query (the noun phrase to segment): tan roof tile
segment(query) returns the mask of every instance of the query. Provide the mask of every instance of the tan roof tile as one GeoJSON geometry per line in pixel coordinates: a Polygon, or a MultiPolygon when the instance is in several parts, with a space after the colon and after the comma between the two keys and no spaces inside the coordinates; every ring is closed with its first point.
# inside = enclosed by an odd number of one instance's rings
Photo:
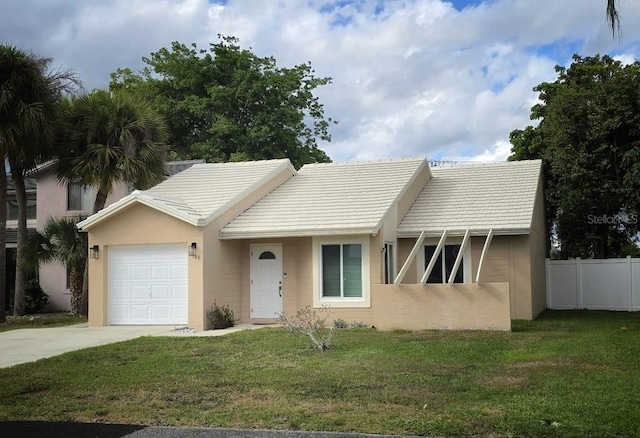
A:
{"type": "Polygon", "coordinates": [[[425,169],[427,163],[424,158],[345,163],[330,163],[305,165],[296,175],[232,221],[220,233],[222,238],[237,238],[291,236],[306,236],[332,234],[371,233],[377,232],[390,209],[419,171],[425,169]]]}
{"type": "Polygon", "coordinates": [[[541,160],[491,163],[436,168],[432,169],[433,178],[429,181],[409,211],[402,220],[398,229],[398,236],[414,237],[424,231],[428,234],[440,235],[443,230],[462,231],[467,229],[487,231],[492,228],[496,231],[511,232],[526,232],[530,229],[535,199],[541,168],[541,160]]]}

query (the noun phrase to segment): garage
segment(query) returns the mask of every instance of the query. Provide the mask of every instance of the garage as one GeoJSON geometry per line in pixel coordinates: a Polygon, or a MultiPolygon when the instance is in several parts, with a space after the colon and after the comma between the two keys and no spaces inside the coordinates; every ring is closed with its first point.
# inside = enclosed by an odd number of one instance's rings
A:
{"type": "Polygon", "coordinates": [[[113,246],[109,248],[109,325],[166,325],[187,324],[188,316],[188,257],[186,244],[165,244],[163,245],[129,245],[113,246]]]}

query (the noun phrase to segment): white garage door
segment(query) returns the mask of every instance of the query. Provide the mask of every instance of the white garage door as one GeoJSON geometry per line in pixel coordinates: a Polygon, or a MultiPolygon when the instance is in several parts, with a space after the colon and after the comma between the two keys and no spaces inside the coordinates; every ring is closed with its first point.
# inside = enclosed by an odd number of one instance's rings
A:
{"type": "Polygon", "coordinates": [[[177,245],[138,245],[116,246],[109,248],[109,304],[111,325],[128,325],[147,324],[151,325],[172,324],[187,324],[188,315],[187,311],[188,305],[187,247],[184,243],[177,245]]]}

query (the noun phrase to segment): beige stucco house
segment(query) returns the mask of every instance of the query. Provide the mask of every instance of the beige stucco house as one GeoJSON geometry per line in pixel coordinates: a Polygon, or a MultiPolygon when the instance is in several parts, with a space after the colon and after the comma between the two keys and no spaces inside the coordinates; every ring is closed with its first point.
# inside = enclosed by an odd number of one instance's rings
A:
{"type": "Polygon", "coordinates": [[[296,171],[286,159],[239,163],[198,164],[145,192],[136,191],[79,224],[88,234],[93,256],[89,265],[89,324],[93,326],[125,324],[162,324],[207,329],[206,313],[214,304],[230,306],[241,322],[272,323],[281,312],[292,313],[304,307],[329,308],[332,317],[371,324],[380,329],[484,329],[509,330],[512,318],[534,319],[545,307],[545,233],[540,161],[484,164],[431,169],[424,158],[369,162],[310,164],[296,171]]]}

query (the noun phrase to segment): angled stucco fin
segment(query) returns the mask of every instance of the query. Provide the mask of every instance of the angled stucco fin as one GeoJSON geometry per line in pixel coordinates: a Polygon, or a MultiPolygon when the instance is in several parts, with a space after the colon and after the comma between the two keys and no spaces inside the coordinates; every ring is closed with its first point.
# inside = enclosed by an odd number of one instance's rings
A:
{"type": "Polygon", "coordinates": [[[469,242],[470,231],[468,228],[466,231],[455,262],[448,280],[448,286],[451,287],[455,279],[458,270],[461,263],[467,246],[469,242]]]}
{"type": "Polygon", "coordinates": [[[444,230],[429,263],[425,272],[421,280],[421,284],[426,284],[427,281],[436,263],[438,257],[441,251],[444,246],[447,236],[447,230],[444,230]]]}
{"type": "Polygon", "coordinates": [[[408,270],[410,265],[416,256],[426,237],[426,233],[422,232],[420,236],[417,240],[413,248],[404,264],[402,268],[396,277],[394,281],[394,285],[400,284],[404,278],[408,270]]]}
{"type": "Polygon", "coordinates": [[[483,265],[485,258],[486,255],[494,234],[493,229],[490,229],[490,230],[486,238],[479,262],[477,273],[475,281],[478,288],[480,287],[479,282],[479,280],[483,265]]]}

